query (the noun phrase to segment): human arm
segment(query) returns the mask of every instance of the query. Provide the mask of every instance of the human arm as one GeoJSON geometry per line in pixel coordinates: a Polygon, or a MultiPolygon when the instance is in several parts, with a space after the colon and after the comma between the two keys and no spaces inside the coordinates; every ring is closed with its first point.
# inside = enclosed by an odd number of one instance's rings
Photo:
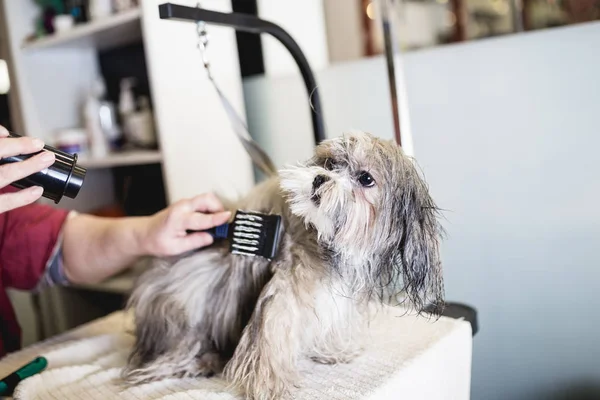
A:
{"type": "Polygon", "coordinates": [[[187,230],[204,230],[227,222],[230,216],[230,212],[224,212],[221,202],[212,194],[203,194],[190,199],[183,200],[154,215],[146,217],[107,218],[81,214],[77,215],[65,221],[62,248],[62,257],[64,272],[70,283],[96,283],[122,271],[142,256],[166,256],[175,255],[210,245],[213,240],[209,234],[199,233],[187,234],[187,230]]]}
{"type": "MultiPolygon", "coordinates": [[[[66,283],[92,283],[100,281],[125,269],[141,256],[163,256],[174,255],[209,245],[213,238],[205,233],[186,234],[186,230],[203,230],[226,222],[230,217],[214,194],[206,194],[183,200],[152,216],[124,218],[104,218],[83,214],[75,214],[69,219],[67,211],[39,204],[31,204],[42,196],[42,187],[17,190],[7,185],[50,166],[55,160],[52,152],[43,152],[25,161],[0,166],[0,272],[8,286],[28,290],[47,284],[66,283]]],[[[44,148],[41,141],[27,137],[15,139],[7,138],[8,132],[0,125],[0,157],[34,153],[44,148]]]]}

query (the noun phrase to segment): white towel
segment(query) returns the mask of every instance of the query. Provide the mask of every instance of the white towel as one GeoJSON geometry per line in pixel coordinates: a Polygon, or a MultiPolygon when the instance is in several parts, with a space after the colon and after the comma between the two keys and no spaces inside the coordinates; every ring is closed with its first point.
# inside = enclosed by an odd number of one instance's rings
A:
{"type": "MultiPolygon", "coordinates": [[[[410,387],[397,387],[400,383],[405,386],[423,385],[417,377],[422,375],[434,382],[444,382],[437,390],[443,398],[469,399],[471,343],[471,331],[469,323],[448,318],[433,320],[404,315],[402,310],[395,310],[389,314],[381,314],[372,324],[368,346],[364,354],[350,364],[324,365],[305,360],[300,363],[303,378],[300,387],[293,392],[294,399],[302,400],[335,399],[395,398],[402,392],[402,398],[418,398],[409,396],[410,387]],[[428,377],[434,370],[438,374],[448,374],[452,379],[428,377]],[[407,383],[402,380],[402,376],[412,376],[407,383]]],[[[177,400],[182,399],[229,400],[242,398],[227,390],[227,383],[218,377],[191,379],[171,379],[130,388],[122,386],[119,376],[133,342],[130,319],[124,313],[116,313],[59,337],[8,356],[0,362],[0,376],[9,373],[42,353],[48,360],[48,368],[43,372],[20,383],[14,394],[15,400],[78,399],[177,400]]]]}

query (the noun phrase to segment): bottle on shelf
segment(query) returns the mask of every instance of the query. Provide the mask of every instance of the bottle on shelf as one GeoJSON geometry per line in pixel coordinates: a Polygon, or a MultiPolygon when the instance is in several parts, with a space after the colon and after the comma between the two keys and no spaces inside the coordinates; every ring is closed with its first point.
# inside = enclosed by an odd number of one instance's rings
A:
{"type": "Polygon", "coordinates": [[[98,112],[100,125],[103,133],[109,145],[110,149],[116,150],[120,147],[120,143],[122,139],[122,132],[118,122],[117,114],[113,103],[106,98],[106,88],[104,80],[102,78],[98,78],[95,84],[96,86],[96,92],[99,102],[99,108],[98,112]]]}
{"type": "Polygon", "coordinates": [[[128,129],[129,136],[128,140],[135,146],[145,148],[155,148],[157,144],[152,113],[149,100],[146,96],[141,96],[139,102],[139,110],[128,116],[126,122],[128,129]]]}
{"type": "Polygon", "coordinates": [[[84,23],[88,21],[88,14],[85,0],[65,0],[65,4],[67,13],[71,14],[75,22],[75,24],[84,23]]]}
{"type": "Polygon", "coordinates": [[[116,12],[120,12],[128,10],[138,6],[138,1],[136,0],[113,0],[113,7],[116,12]]]}
{"type": "Polygon", "coordinates": [[[108,17],[113,13],[113,7],[112,0],[89,0],[88,9],[88,18],[92,21],[108,17]]]}
{"type": "Polygon", "coordinates": [[[101,107],[102,85],[97,81],[92,86],[85,101],[83,109],[85,130],[89,137],[91,155],[95,158],[100,158],[106,156],[109,152],[109,142],[102,128],[101,119],[101,107]]]}
{"type": "Polygon", "coordinates": [[[135,78],[128,77],[130,78],[125,78],[120,81],[119,110],[119,115],[123,129],[123,134],[126,141],[131,143],[132,139],[132,136],[128,122],[130,118],[136,111],[136,103],[133,88],[136,82],[135,78]]]}

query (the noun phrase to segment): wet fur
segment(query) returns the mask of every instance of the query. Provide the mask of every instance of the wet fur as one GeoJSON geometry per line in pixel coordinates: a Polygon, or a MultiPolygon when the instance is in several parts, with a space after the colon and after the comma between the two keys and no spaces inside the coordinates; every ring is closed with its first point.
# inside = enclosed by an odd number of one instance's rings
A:
{"type": "Polygon", "coordinates": [[[283,217],[285,234],[277,258],[270,263],[258,258],[230,255],[222,244],[160,264],[142,276],[129,301],[135,316],[137,340],[123,375],[126,381],[134,384],[172,377],[208,376],[223,372],[226,379],[252,399],[279,399],[298,383],[297,360],[303,356],[322,363],[349,362],[362,351],[361,334],[369,319],[368,304],[397,304],[398,299],[404,299],[419,312],[432,304],[439,308],[443,303],[443,278],[438,246],[441,230],[436,217],[437,209],[413,163],[396,144],[364,133],[354,133],[323,142],[310,160],[260,184],[243,199],[229,208],[279,214],[283,217]],[[374,187],[362,187],[356,179],[362,171],[368,171],[376,181],[374,187]],[[312,185],[317,174],[323,176],[326,181],[315,190],[312,185]]]}

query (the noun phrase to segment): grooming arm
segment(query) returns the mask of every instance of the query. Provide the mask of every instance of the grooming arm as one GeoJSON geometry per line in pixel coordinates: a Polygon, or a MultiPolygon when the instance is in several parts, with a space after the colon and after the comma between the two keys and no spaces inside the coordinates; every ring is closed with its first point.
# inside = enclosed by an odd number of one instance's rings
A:
{"type": "Polygon", "coordinates": [[[326,137],[320,95],[314,75],[306,58],[298,45],[286,31],[274,23],[249,15],[238,13],[224,13],[193,7],[183,6],[169,3],[159,5],[159,14],[161,19],[167,19],[191,22],[203,21],[207,23],[231,27],[239,31],[257,34],[268,33],[281,42],[290,53],[296,62],[302,75],[310,102],[312,106],[311,113],[315,145],[319,144],[326,137]]]}

